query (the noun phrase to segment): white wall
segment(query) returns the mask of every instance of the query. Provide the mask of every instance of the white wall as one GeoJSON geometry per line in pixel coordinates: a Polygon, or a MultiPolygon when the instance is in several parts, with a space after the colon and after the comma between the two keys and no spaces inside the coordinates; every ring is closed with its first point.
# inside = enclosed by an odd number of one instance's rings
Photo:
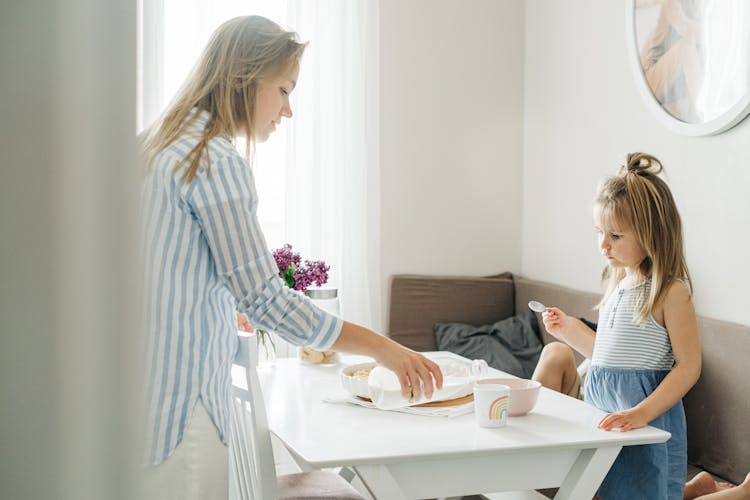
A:
{"type": "Polygon", "coordinates": [[[627,53],[625,22],[625,1],[569,0],[565,2],[526,0],[524,164],[522,226],[522,272],[529,277],[598,292],[598,277],[604,263],[597,251],[589,206],[600,177],[613,173],[628,151],[648,151],[662,160],[683,219],[688,263],[694,279],[696,310],[702,315],[747,324],[750,270],[746,262],[750,245],[750,119],[718,136],[694,138],[674,134],[661,126],[645,107],[637,91],[627,53]]]}
{"type": "Polygon", "coordinates": [[[380,0],[380,69],[381,271],[384,296],[388,295],[388,277],[397,272],[484,275],[506,270],[519,270],[521,261],[520,231],[523,101],[523,2],[512,0],[408,0],[380,0]]]}
{"type": "Polygon", "coordinates": [[[750,119],[717,136],[695,138],[677,135],[664,128],[641,102],[631,70],[626,44],[625,1],[570,0],[476,1],[380,0],[381,171],[381,277],[387,305],[388,279],[394,273],[486,274],[506,270],[588,291],[598,291],[598,277],[604,263],[597,251],[589,206],[599,179],[614,172],[628,151],[646,151],[661,158],[683,218],[687,256],[694,281],[696,308],[701,315],[748,324],[743,312],[748,303],[750,271],[742,259],[750,244],[750,119]]]}

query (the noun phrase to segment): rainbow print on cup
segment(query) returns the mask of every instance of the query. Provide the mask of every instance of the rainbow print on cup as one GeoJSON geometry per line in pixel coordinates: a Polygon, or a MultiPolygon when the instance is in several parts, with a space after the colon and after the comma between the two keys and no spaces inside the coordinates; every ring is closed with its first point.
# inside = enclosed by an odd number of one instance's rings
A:
{"type": "Polygon", "coordinates": [[[482,427],[494,428],[506,425],[508,412],[510,388],[506,385],[487,383],[475,383],[474,388],[474,394],[475,416],[477,424],[482,427]]]}
{"type": "Polygon", "coordinates": [[[490,405],[488,415],[489,420],[505,420],[507,417],[508,402],[509,396],[501,396],[494,400],[490,405]]]}

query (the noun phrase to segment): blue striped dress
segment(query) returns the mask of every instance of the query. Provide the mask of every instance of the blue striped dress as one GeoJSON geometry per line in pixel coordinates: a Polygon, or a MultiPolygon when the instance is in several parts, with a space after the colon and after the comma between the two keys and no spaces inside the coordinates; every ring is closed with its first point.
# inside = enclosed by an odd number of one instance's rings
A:
{"type": "MultiPolygon", "coordinates": [[[[584,400],[608,413],[631,409],[652,393],[674,366],[674,358],[668,332],[650,316],[642,325],[635,320],[637,307],[650,291],[650,280],[628,290],[618,287],[610,296],[600,312],[591,367],[585,379],[584,400]]],[[[633,499],[657,499],[682,500],[686,477],[687,461],[687,444],[685,416],[681,401],[648,424],[670,432],[673,436],[665,443],[623,447],[597,493],[604,500],[633,499]]]]}
{"type": "Polygon", "coordinates": [[[251,171],[247,163],[228,140],[216,137],[208,141],[210,168],[202,164],[191,183],[183,177],[185,167],[176,172],[175,167],[197,143],[210,116],[205,111],[200,113],[188,132],[154,158],[142,187],[145,281],[145,329],[147,337],[146,368],[146,461],[154,466],[167,459],[179,444],[197,402],[202,402],[218,430],[218,436],[225,444],[228,433],[232,360],[237,347],[237,325],[235,307],[248,315],[251,324],[258,328],[273,331],[289,342],[324,350],[330,348],[341,332],[342,320],[314,306],[308,298],[284,285],[257,220],[257,196],[251,171]]]}

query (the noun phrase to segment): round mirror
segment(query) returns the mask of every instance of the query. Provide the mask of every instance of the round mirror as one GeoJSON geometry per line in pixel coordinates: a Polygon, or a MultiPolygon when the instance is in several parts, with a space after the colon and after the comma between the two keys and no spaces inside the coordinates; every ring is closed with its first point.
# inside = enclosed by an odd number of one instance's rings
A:
{"type": "Polygon", "coordinates": [[[631,62],[635,71],[636,83],[648,106],[661,122],[673,131],[688,135],[709,135],[724,131],[741,121],[750,111],[750,0],[629,0],[627,12],[628,43],[631,62]]]}

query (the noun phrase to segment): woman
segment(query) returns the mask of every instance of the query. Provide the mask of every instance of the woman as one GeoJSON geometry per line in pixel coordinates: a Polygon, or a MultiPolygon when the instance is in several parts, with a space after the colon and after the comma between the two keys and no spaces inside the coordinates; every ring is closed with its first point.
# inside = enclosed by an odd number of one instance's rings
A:
{"type": "Polygon", "coordinates": [[[368,355],[398,374],[404,395],[432,394],[434,387],[442,387],[442,376],[437,365],[425,357],[363,327],[346,322],[314,306],[306,297],[284,286],[256,218],[257,199],[249,162],[256,143],[265,141],[284,118],[292,118],[289,96],[295,87],[304,46],[295,35],[263,17],[249,16],[229,20],[216,30],[193,71],[159,121],[147,133],[142,144],[148,169],[143,191],[145,211],[147,361],[147,415],[149,491],[160,498],[226,498],[227,468],[226,440],[230,407],[230,368],[237,344],[235,308],[246,315],[255,327],[274,331],[291,343],[368,355]],[[236,150],[232,141],[242,135],[248,142],[244,159],[236,150]]]}

